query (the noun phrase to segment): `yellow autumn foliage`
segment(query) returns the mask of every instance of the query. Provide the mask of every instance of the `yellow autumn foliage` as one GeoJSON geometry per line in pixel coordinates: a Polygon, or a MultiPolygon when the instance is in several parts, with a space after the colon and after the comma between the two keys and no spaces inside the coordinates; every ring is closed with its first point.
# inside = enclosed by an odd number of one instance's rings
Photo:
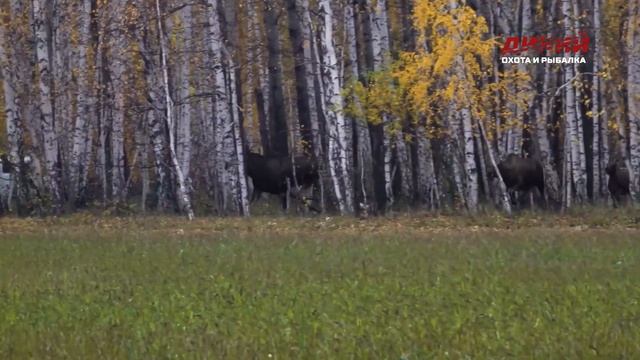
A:
{"type": "MultiPolygon", "coordinates": [[[[418,35],[416,51],[400,53],[397,60],[384,71],[371,74],[366,86],[358,82],[350,84],[346,90],[348,97],[347,112],[378,125],[387,113],[395,119],[426,119],[427,124],[441,126],[445,123],[441,109],[453,106],[457,109],[464,107],[469,109],[477,121],[484,121],[488,129],[495,129],[496,121],[491,121],[491,117],[502,116],[507,120],[500,122],[505,126],[515,126],[520,120],[514,118],[506,104],[524,104],[527,94],[523,91],[512,91],[516,88],[523,89],[529,75],[514,70],[500,71],[493,62],[494,52],[499,44],[488,36],[488,29],[485,19],[468,6],[451,7],[451,1],[437,0],[433,1],[422,0],[416,1],[412,21],[418,35]],[[349,99],[359,99],[357,107],[349,99]]],[[[428,135],[435,133],[427,129],[428,135]]]]}

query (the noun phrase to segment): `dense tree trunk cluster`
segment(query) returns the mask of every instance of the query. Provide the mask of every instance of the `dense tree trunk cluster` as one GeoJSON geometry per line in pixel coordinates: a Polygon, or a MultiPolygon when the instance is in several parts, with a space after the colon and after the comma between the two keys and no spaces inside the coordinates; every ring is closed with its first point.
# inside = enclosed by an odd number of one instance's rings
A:
{"type": "MultiPolygon", "coordinates": [[[[611,204],[606,167],[618,161],[627,169],[632,201],[640,200],[640,7],[636,0],[525,0],[509,2],[490,0],[314,0],[207,0],[191,1],[1,0],[0,5],[1,134],[0,149],[13,166],[10,208],[24,214],[36,212],[58,213],[94,205],[177,211],[192,219],[196,212],[248,216],[251,184],[245,172],[247,151],[292,158],[303,153],[315,160],[320,175],[314,191],[320,210],[362,215],[411,208],[438,209],[449,208],[475,212],[493,205],[511,212],[508,192],[497,165],[510,154],[536,158],[543,168],[546,200],[563,209],[590,203],[611,204]],[[500,45],[493,45],[486,58],[468,42],[473,38],[503,41],[506,36],[564,38],[585,32],[590,40],[586,64],[505,64],[500,61],[500,45]],[[468,22],[480,24],[481,35],[468,30],[468,22]],[[401,70],[414,78],[392,78],[401,70]],[[431,71],[434,77],[422,81],[420,75],[431,71]],[[423,55],[426,62],[406,65],[423,55]],[[385,83],[384,92],[374,90],[385,83]]],[[[539,56],[556,56],[554,47],[539,56]]],[[[534,56],[529,49],[520,56],[534,56]]]]}

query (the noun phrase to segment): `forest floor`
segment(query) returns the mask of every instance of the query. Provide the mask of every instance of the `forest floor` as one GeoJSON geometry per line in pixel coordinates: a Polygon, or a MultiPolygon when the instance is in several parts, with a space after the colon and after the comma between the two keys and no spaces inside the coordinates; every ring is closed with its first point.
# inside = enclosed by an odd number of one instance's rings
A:
{"type": "Polygon", "coordinates": [[[28,219],[0,218],[0,358],[153,358],[306,359],[379,358],[402,359],[447,358],[640,358],[640,214],[637,210],[583,209],[565,215],[530,213],[507,217],[496,214],[473,217],[418,214],[361,219],[336,217],[261,216],[248,219],[201,217],[190,223],[180,217],[158,216],[111,217],[80,214],[60,218],[28,219]]]}

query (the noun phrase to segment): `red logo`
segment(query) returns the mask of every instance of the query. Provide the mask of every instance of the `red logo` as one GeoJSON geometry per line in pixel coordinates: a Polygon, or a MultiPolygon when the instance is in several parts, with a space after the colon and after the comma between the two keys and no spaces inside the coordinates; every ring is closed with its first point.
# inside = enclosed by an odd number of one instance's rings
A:
{"type": "Polygon", "coordinates": [[[517,55],[530,50],[539,54],[543,54],[548,50],[555,54],[570,53],[576,54],[579,53],[587,53],[589,49],[590,38],[586,32],[580,32],[578,36],[568,36],[564,38],[549,38],[545,35],[535,36],[507,37],[503,46],[500,52],[500,56],[517,55]]]}

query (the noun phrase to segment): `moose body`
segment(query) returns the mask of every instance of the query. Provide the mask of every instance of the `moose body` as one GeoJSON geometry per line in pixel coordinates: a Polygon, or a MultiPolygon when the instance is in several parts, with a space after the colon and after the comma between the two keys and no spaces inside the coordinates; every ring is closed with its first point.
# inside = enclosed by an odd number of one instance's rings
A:
{"type": "Polygon", "coordinates": [[[531,158],[524,158],[510,153],[505,159],[498,164],[498,168],[507,188],[519,191],[528,191],[534,188],[537,188],[541,194],[544,194],[544,177],[542,165],[539,161],[531,158]]]}
{"type": "Polygon", "coordinates": [[[513,154],[509,154],[505,159],[500,162],[497,166],[501,176],[508,190],[522,192],[527,192],[531,193],[532,190],[537,189],[544,200],[546,205],[546,198],[544,192],[544,175],[542,165],[538,160],[531,158],[526,158],[513,154]]]}
{"type": "Polygon", "coordinates": [[[623,160],[618,160],[611,163],[605,168],[605,170],[609,177],[608,182],[608,188],[613,200],[614,206],[618,206],[622,204],[626,204],[628,202],[630,195],[630,190],[629,188],[630,184],[629,173],[623,160]]]}
{"type": "Polygon", "coordinates": [[[301,189],[310,189],[319,177],[317,167],[314,161],[310,158],[306,156],[294,156],[293,159],[287,156],[267,156],[251,152],[247,155],[246,167],[247,165],[247,175],[252,179],[254,190],[252,200],[254,200],[263,192],[282,196],[282,205],[285,210],[287,207],[287,194],[288,190],[294,196],[298,195],[297,186],[301,189]]]}

